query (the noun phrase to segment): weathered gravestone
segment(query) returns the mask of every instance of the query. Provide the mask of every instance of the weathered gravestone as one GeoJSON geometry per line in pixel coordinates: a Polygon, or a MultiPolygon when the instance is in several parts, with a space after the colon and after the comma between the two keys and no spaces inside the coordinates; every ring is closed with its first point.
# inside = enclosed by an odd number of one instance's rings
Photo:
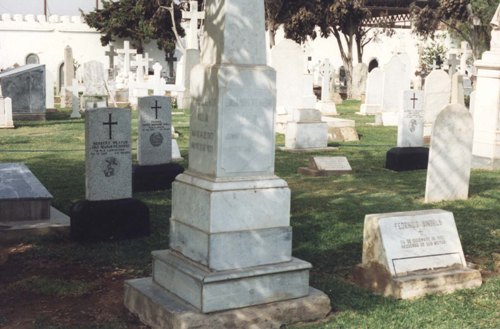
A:
{"type": "Polygon", "coordinates": [[[438,116],[434,124],[430,149],[425,192],[425,202],[436,202],[446,200],[454,200],[467,199],[468,195],[472,156],[473,124],[472,116],[463,105],[456,104],[451,104],[444,108],[438,116]]]}
{"type": "Polygon", "coordinates": [[[397,126],[400,111],[403,109],[403,92],[410,89],[410,75],[408,71],[408,67],[404,61],[404,57],[394,55],[391,59],[384,67],[384,80],[382,110],[382,122],[384,126],[397,126]]]}
{"type": "Polygon", "coordinates": [[[308,167],[300,167],[297,172],[309,176],[327,176],[351,173],[352,169],[346,157],[336,156],[337,157],[318,156],[310,157],[308,167]]]}
{"type": "Polygon", "coordinates": [[[424,112],[423,114],[424,95],[423,91],[413,90],[403,92],[403,109],[400,113],[399,119],[398,130],[397,147],[389,150],[386,155],[386,168],[395,171],[405,171],[423,169],[427,168],[429,149],[423,146],[424,112]]]}
{"type": "Polygon", "coordinates": [[[69,226],[69,218],[51,206],[52,195],[47,190],[26,166],[21,163],[2,163],[0,166],[0,242],[12,241],[35,235],[44,235],[56,233],[67,233],[69,226]]]}
{"type": "Polygon", "coordinates": [[[320,75],[322,76],[321,85],[321,100],[318,102],[317,107],[323,115],[328,116],[333,116],[337,115],[336,106],[332,99],[331,95],[330,86],[330,82],[333,72],[334,74],[334,69],[329,61],[330,60],[326,58],[321,64],[319,68],[320,75]]]}
{"type": "Polygon", "coordinates": [[[202,64],[193,68],[191,86],[192,104],[190,126],[189,170],[177,177],[172,190],[172,214],[170,220],[170,250],[153,251],[153,277],[127,281],[125,288],[125,306],[150,326],[166,328],[220,328],[279,327],[283,324],[320,318],[329,312],[329,300],[323,293],[310,289],[308,275],[311,264],[291,257],[290,192],[287,183],[274,175],[275,136],[273,128],[276,91],[275,86],[275,71],[266,65],[264,1],[230,0],[207,0],[205,6],[206,16],[202,64]]]}
{"type": "Polygon", "coordinates": [[[157,96],[139,98],[138,103],[139,118],[137,155],[139,164],[133,167],[133,191],[146,191],[163,190],[169,188],[177,175],[183,172],[183,167],[175,163],[172,163],[172,136],[171,113],[171,102],[170,97],[157,96]]]}
{"type": "Polygon", "coordinates": [[[291,150],[326,149],[327,148],[328,138],[328,127],[326,123],[321,121],[321,111],[314,109],[299,109],[294,111],[293,120],[288,122],[285,137],[285,150],[291,150]]]}
{"type": "Polygon", "coordinates": [[[382,107],[384,91],[384,71],[377,67],[372,70],[368,75],[366,84],[365,101],[361,106],[360,110],[360,114],[365,115],[374,115],[379,113],[382,111],[382,107]]]}
{"type": "Polygon", "coordinates": [[[451,87],[451,81],[447,73],[443,70],[434,70],[425,78],[424,95],[424,119],[425,123],[424,132],[424,136],[431,136],[432,126],[437,116],[444,107],[450,103],[451,87]]]}
{"type": "Polygon", "coordinates": [[[85,88],[84,99],[85,109],[98,108],[102,108],[107,106],[107,92],[106,88],[105,83],[106,76],[104,70],[104,65],[97,61],[92,61],[84,63],[83,80],[85,88]]]}
{"type": "Polygon", "coordinates": [[[46,106],[46,86],[45,65],[32,64],[20,67],[0,73],[0,85],[3,92],[3,96],[8,97],[12,100],[13,120],[45,120],[46,106]]]}
{"type": "Polygon", "coordinates": [[[428,294],[441,293],[450,293],[459,289],[479,287],[482,283],[480,271],[468,268],[464,255],[454,219],[453,213],[439,209],[429,210],[366,215],[364,225],[362,263],[354,269],[354,279],[356,283],[381,295],[404,299],[418,298],[428,294]]]}
{"type": "Polygon", "coordinates": [[[364,63],[358,63],[353,67],[353,71],[352,75],[353,79],[352,84],[352,99],[362,100],[363,96],[365,95],[366,87],[368,72],[368,66],[364,63]]]}
{"type": "Polygon", "coordinates": [[[132,198],[132,170],[131,147],[131,116],[130,109],[112,108],[98,108],[85,111],[85,167],[86,199],[73,204],[70,210],[71,226],[71,237],[77,240],[100,240],[129,238],[143,236],[149,234],[149,212],[147,207],[141,202],[132,198]]]}

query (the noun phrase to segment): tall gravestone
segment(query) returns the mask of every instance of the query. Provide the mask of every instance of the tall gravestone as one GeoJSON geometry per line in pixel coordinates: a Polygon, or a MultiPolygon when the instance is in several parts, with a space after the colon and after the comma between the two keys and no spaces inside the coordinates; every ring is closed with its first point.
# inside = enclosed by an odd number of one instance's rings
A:
{"type": "Polygon", "coordinates": [[[84,64],[83,78],[85,89],[84,96],[84,100],[85,108],[92,108],[105,107],[107,104],[107,93],[105,81],[107,77],[104,70],[104,66],[101,62],[95,61],[90,61],[85,63],[84,64]]]}
{"type": "Polygon", "coordinates": [[[500,105],[500,4],[490,24],[492,26],[490,51],[483,53],[481,60],[474,62],[477,69],[477,74],[476,93],[474,99],[474,127],[473,158],[473,168],[490,169],[500,169],[500,105]]]}
{"type": "Polygon", "coordinates": [[[317,106],[321,113],[326,116],[330,116],[337,115],[336,106],[331,97],[330,86],[330,80],[334,71],[335,70],[327,58],[321,64],[319,70],[322,77],[321,84],[321,100],[319,101],[317,106]]]}
{"type": "Polygon", "coordinates": [[[0,88],[0,128],[14,128],[14,126],[12,114],[12,102],[10,98],[8,97],[3,97],[2,92],[1,85],[0,88]]]}
{"type": "Polygon", "coordinates": [[[161,96],[139,97],[138,104],[139,117],[138,124],[138,146],[137,151],[138,165],[133,167],[133,190],[139,192],[146,191],[163,190],[169,188],[177,175],[183,172],[183,168],[179,165],[172,162],[172,131],[171,102],[170,97],[161,96]]]}
{"type": "Polygon", "coordinates": [[[403,299],[409,299],[421,297],[428,294],[449,293],[459,289],[479,287],[482,283],[480,271],[468,267],[462,248],[458,232],[454,220],[453,213],[439,209],[366,215],[364,223],[362,263],[354,268],[353,278],[356,283],[377,293],[386,296],[403,299]]]}
{"type": "Polygon", "coordinates": [[[368,75],[366,85],[365,100],[360,109],[360,114],[365,115],[374,115],[379,113],[382,111],[382,107],[384,91],[384,71],[380,68],[376,67],[368,75]]]}
{"type": "Polygon", "coordinates": [[[397,147],[388,151],[386,155],[386,168],[396,171],[404,171],[422,169],[427,168],[429,150],[423,146],[423,136],[424,120],[423,116],[424,92],[416,90],[408,90],[403,93],[403,111],[400,112],[398,126],[397,147]]]}
{"type": "Polygon", "coordinates": [[[382,107],[382,121],[385,126],[396,126],[398,120],[400,111],[403,109],[403,92],[410,89],[410,76],[407,65],[404,62],[403,58],[395,55],[391,59],[384,67],[384,83],[382,107]]]}
{"type": "Polygon", "coordinates": [[[131,114],[130,109],[114,108],[98,108],[85,111],[85,175],[86,199],[73,204],[70,210],[71,228],[71,237],[76,240],[101,240],[130,238],[142,236],[149,234],[149,212],[147,207],[141,202],[132,198],[132,170],[131,147],[131,114]]]}
{"type": "Polygon", "coordinates": [[[276,71],[276,102],[277,109],[276,128],[278,132],[285,133],[288,121],[293,120],[293,115],[295,110],[301,108],[303,92],[301,83],[303,76],[303,52],[300,46],[295,42],[289,39],[284,39],[271,49],[271,62],[272,66],[276,71]]]}
{"type": "Polygon", "coordinates": [[[352,84],[352,98],[357,100],[361,100],[365,93],[366,89],[366,85],[368,73],[368,66],[363,63],[358,63],[353,67],[353,71],[352,76],[353,77],[352,84]]]}
{"type": "Polygon", "coordinates": [[[46,76],[45,65],[30,64],[6,71],[0,73],[0,86],[5,97],[9,97],[12,101],[13,120],[44,120],[46,112],[46,76]]]}
{"type": "Polygon", "coordinates": [[[232,0],[208,0],[205,7],[206,15],[202,63],[193,69],[191,90],[192,94],[192,108],[190,126],[189,170],[177,177],[172,190],[172,215],[170,221],[170,249],[153,252],[153,278],[126,281],[125,305],[150,326],[174,328],[203,327],[231,327],[236,328],[272,326],[325,316],[329,308],[328,298],[321,292],[309,289],[309,263],[291,257],[290,192],[287,183],[274,175],[275,139],[273,125],[276,92],[275,85],[275,71],[266,65],[264,1],[232,0]],[[263,314],[247,307],[267,303],[263,314]]]}
{"type": "Polygon", "coordinates": [[[425,78],[424,95],[424,119],[425,123],[424,132],[424,136],[430,136],[431,134],[433,124],[441,110],[450,103],[451,89],[451,81],[447,73],[443,70],[434,70],[425,78]]]}
{"type": "Polygon", "coordinates": [[[64,50],[64,80],[61,92],[61,106],[64,107],[68,106],[72,104],[72,96],[68,89],[72,86],[73,80],[75,78],[74,61],[72,49],[68,44],[64,50]]]}
{"type": "Polygon", "coordinates": [[[472,116],[464,106],[459,104],[451,104],[441,111],[434,124],[429,155],[425,194],[425,202],[437,202],[445,200],[462,200],[468,198],[469,184],[472,156],[473,124],[472,116]]]}

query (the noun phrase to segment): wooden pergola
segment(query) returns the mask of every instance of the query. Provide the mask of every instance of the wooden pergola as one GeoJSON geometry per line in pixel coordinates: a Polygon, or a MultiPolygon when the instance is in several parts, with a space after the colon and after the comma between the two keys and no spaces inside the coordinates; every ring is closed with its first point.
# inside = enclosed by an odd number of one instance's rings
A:
{"type": "Polygon", "coordinates": [[[424,6],[429,0],[365,0],[365,7],[371,11],[371,18],[365,20],[364,25],[376,27],[398,25],[398,27],[409,28],[411,21],[410,5],[414,3],[419,6],[424,6]]]}

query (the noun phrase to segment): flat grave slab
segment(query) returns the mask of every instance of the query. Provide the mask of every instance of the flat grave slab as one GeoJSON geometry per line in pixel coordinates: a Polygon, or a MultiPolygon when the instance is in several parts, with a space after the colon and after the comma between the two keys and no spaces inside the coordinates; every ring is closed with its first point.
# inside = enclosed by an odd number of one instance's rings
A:
{"type": "Polygon", "coordinates": [[[478,287],[482,284],[480,271],[468,268],[464,255],[452,212],[437,209],[429,210],[391,213],[366,215],[364,226],[363,259],[361,264],[357,266],[354,272],[354,279],[360,285],[383,295],[404,299],[420,297],[432,293],[448,293],[458,289],[478,287]]]}
{"type": "Polygon", "coordinates": [[[311,176],[327,176],[351,173],[352,169],[346,157],[338,156],[333,157],[323,156],[317,156],[313,157],[310,157],[308,167],[302,167],[298,169],[298,173],[311,176]]]}
{"type": "Polygon", "coordinates": [[[4,222],[8,222],[32,220],[48,220],[50,217],[50,207],[52,196],[47,190],[26,166],[21,163],[4,163],[0,165],[0,223],[4,222]]]}

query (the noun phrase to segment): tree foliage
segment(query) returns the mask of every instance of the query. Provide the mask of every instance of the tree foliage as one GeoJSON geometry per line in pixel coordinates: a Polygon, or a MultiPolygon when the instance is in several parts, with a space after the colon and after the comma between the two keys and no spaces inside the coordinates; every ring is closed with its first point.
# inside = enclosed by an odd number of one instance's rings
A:
{"type": "Polygon", "coordinates": [[[414,16],[414,30],[420,35],[426,37],[434,37],[435,33],[442,25],[446,26],[452,35],[468,42],[471,47],[475,58],[479,58],[480,54],[488,49],[490,38],[491,29],[489,23],[498,5],[498,0],[430,0],[422,7],[412,6],[412,13],[414,16]]]}
{"type": "Polygon", "coordinates": [[[82,12],[86,23],[90,26],[97,29],[102,35],[101,42],[103,46],[107,45],[111,42],[118,38],[129,40],[133,47],[137,48],[139,53],[142,53],[145,44],[153,40],[157,41],[157,47],[169,54],[175,50],[176,42],[176,37],[173,27],[172,15],[167,8],[173,6],[176,29],[181,37],[184,36],[184,31],[180,25],[181,18],[181,14],[179,5],[173,4],[171,0],[121,0],[119,1],[103,1],[103,8],[87,14],[82,12]]]}

